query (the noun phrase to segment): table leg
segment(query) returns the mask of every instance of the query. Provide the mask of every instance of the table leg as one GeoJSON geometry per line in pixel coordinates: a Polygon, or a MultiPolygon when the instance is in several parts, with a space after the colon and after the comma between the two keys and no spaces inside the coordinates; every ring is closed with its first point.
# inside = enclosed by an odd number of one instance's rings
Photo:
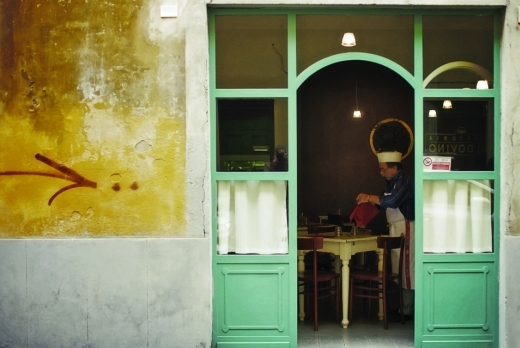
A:
{"type": "Polygon", "coordinates": [[[350,254],[348,254],[349,259],[342,259],[342,269],[341,273],[342,279],[342,309],[343,313],[342,324],[343,328],[348,328],[349,322],[348,318],[349,294],[349,290],[350,270],[349,268],[350,254]]]}
{"type": "MultiPolygon", "coordinates": [[[[378,249],[376,250],[378,257],[378,270],[381,271],[382,271],[383,259],[383,249],[378,249]]],[[[378,314],[379,320],[383,320],[384,319],[383,306],[383,302],[381,298],[379,301],[379,309],[378,314]]]]}
{"type": "MultiPolygon", "coordinates": [[[[304,295],[298,295],[299,297],[298,303],[299,307],[299,321],[303,321],[305,317],[304,306],[304,295]]],[[[304,260],[305,252],[299,250],[298,255],[298,271],[304,271],[305,269],[305,265],[304,260]]],[[[301,291],[303,290],[303,285],[298,287],[298,290],[301,291]]]]}

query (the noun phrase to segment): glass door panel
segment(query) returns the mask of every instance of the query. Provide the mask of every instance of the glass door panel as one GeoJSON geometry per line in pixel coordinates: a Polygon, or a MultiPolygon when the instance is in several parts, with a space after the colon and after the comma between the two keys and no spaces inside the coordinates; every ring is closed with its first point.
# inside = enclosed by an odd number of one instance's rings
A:
{"type": "Polygon", "coordinates": [[[288,254],[287,196],[287,181],[217,181],[217,254],[288,254]]]}
{"type": "Polygon", "coordinates": [[[423,164],[423,171],[492,171],[494,167],[494,120],[493,113],[494,107],[492,99],[482,100],[470,100],[443,98],[426,100],[424,103],[423,116],[424,127],[423,164]]]}
{"type": "Polygon", "coordinates": [[[356,52],[362,52],[376,54],[394,61],[402,66],[410,72],[413,72],[413,47],[414,33],[413,16],[407,15],[395,15],[391,16],[379,15],[364,16],[360,15],[297,15],[297,72],[300,73],[308,67],[319,60],[339,53],[356,52]],[[353,32],[356,39],[356,47],[345,47],[341,45],[344,32],[353,32]]]}
{"type": "Polygon", "coordinates": [[[287,88],[287,17],[283,15],[255,16],[257,15],[234,16],[219,15],[215,17],[216,37],[215,45],[216,49],[216,88],[287,88]]]}
{"type": "Polygon", "coordinates": [[[253,99],[240,99],[217,99],[217,171],[228,172],[253,172],[288,171],[288,131],[287,100],[283,98],[253,99]]]}
{"type": "Polygon", "coordinates": [[[489,180],[429,180],[423,182],[423,247],[425,253],[478,253],[493,252],[493,198],[494,194],[493,181],[489,180]]]}
{"type": "Polygon", "coordinates": [[[476,89],[478,80],[488,80],[488,87],[492,89],[493,83],[493,30],[494,20],[493,16],[467,16],[452,15],[448,16],[423,16],[423,67],[426,78],[426,88],[437,88],[458,89],[465,88],[476,89]]]}

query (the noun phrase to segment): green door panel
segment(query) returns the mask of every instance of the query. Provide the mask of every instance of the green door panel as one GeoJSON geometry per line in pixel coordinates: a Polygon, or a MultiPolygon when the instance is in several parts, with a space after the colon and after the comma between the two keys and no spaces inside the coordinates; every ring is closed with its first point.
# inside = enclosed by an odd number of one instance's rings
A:
{"type": "Polygon", "coordinates": [[[463,336],[457,336],[457,339],[453,340],[439,341],[427,341],[427,336],[424,340],[421,347],[426,348],[488,348],[495,347],[493,341],[488,341],[484,340],[480,341],[474,341],[470,338],[463,336]]]}
{"type": "Polygon", "coordinates": [[[218,338],[219,346],[233,345],[258,342],[258,337],[263,336],[262,340],[268,347],[276,343],[266,341],[275,340],[278,347],[281,342],[289,343],[289,308],[290,300],[289,289],[293,289],[288,283],[293,280],[289,275],[289,264],[222,263],[218,265],[214,275],[216,292],[214,297],[215,313],[214,333],[218,338]]]}
{"type": "Polygon", "coordinates": [[[263,343],[259,342],[238,342],[230,343],[224,342],[226,343],[218,343],[217,346],[219,348],[225,348],[229,347],[238,348],[246,348],[250,347],[261,348],[277,348],[290,347],[290,344],[287,342],[267,342],[263,343]]]}
{"type": "Polygon", "coordinates": [[[423,263],[424,290],[421,332],[423,336],[424,347],[492,347],[496,336],[495,318],[497,297],[496,280],[497,276],[495,262],[455,262],[423,263]]]}

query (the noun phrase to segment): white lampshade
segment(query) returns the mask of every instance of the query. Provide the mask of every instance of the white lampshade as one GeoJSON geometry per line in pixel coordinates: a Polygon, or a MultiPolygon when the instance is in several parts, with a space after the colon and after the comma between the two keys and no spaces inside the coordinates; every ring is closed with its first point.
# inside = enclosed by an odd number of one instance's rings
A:
{"type": "Polygon", "coordinates": [[[353,114],[353,118],[361,118],[361,114],[360,110],[355,110],[353,114]]]}
{"type": "Polygon", "coordinates": [[[487,80],[479,80],[477,83],[476,88],[479,89],[483,89],[481,90],[488,89],[489,89],[489,86],[487,80]]]}
{"type": "Polygon", "coordinates": [[[436,111],[434,110],[429,110],[429,112],[428,116],[431,117],[437,117],[436,111]]]}
{"type": "Polygon", "coordinates": [[[444,100],[443,104],[443,108],[446,109],[450,109],[452,108],[452,104],[450,100],[444,100]]]}
{"type": "Polygon", "coordinates": [[[354,34],[350,32],[348,32],[343,35],[342,43],[342,46],[348,47],[352,47],[356,45],[356,42],[354,34]]]}

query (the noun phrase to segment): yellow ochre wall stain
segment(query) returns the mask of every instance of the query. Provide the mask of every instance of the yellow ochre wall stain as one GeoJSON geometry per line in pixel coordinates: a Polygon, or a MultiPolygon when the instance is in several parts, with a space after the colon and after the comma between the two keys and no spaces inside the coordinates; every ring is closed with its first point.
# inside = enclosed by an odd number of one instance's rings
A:
{"type": "Polygon", "coordinates": [[[150,9],[146,0],[132,1],[30,1],[12,0],[0,3],[0,175],[0,215],[0,238],[49,237],[164,236],[183,236],[185,229],[186,176],[185,171],[185,110],[183,90],[184,82],[184,37],[161,38],[150,25],[150,9]],[[59,194],[49,206],[50,197],[73,182],[51,176],[11,174],[15,172],[61,174],[57,170],[35,158],[36,153],[46,157],[96,183],[96,187],[76,187],[59,194]]]}

